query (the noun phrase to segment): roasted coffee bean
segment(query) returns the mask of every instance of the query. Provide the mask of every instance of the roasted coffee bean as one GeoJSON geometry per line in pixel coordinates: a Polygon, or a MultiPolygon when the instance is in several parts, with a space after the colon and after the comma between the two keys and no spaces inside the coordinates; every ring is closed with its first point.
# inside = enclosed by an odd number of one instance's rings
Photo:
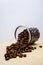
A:
{"type": "Polygon", "coordinates": [[[9,60],[9,57],[5,57],[5,60],[9,60]]]}
{"type": "Polygon", "coordinates": [[[28,47],[24,48],[27,50],[28,50],[28,47]]]}
{"type": "Polygon", "coordinates": [[[24,54],[23,57],[26,57],[26,54],[24,54]]]}
{"type": "Polygon", "coordinates": [[[31,48],[30,50],[29,48],[28,52],[32,52],[31,48]]]}
{"type": "Polygon", "coordinates": [[[39,47],[42,48],[41,44],[39,47]]]}
{"type": "Polygon", "coordinates": [[[13,43],[10,45],[14,47],[15,45],[15,43],[13,43]]]}
{"type": "Polygon", "coordinates": [[[9,50],[6,51],[8,55],[9,53],[10,55],[10,51],[9,50]]]}
{"type": "Polygon", "coordinates": [[[34,50],[34,48],[29,46],[28,45],[28,49],[30,49],[34,50]]]}
{"type": "Polygon", "coordinates": [[[36,49],[36,47],[33,48],[36,49]]]}
{"type": "Polygon", "coordinates": [[[14,50],[10,50],[10,53],[14,53],[14,50]]]}
{"type": "Polygon", "coordinates": [[[17,56],[21,55],[19,54],[21,53],[17,53],[17,56]]]}
{"type": "Polygon", "coordinates": [[[10,59],[8,54],[3,55],[5,56],[5,60],[9,60],[10,59]]]}
{"type": "Polygon", "coordinates": [[[19,57],[22,58],[24,56],[21,54],[19,54],[19,57]]]}
{"type": "Polygon", "coordinates": [[[10,58],[13,58],[14,56],[14,54],[12,52],[10,55],[10,58]]]}
{"type": "Polygon", "coordinates": [[[6,50],[10,50],[11,48],[12,47],[8,46],[7,45],[6,50]]]}
{"type": "Polygon", "coordinates": [[[16,58],[18,56],[14,54],[13,58],[16,58]]]}
{"type": "Polygon", "coordinates": [[[32,47],[30,49],[34,50],[36,48],[32,47]]]}
{"type": "Polygon", "coordinates": [[[19,49],[17,52],[18,53],[20,53],[19,49]]]}
{"type": "Polygon", "coordinates": [[[20,51],[23,53],[25,53],[25,50],[20,51]]]}
{"type": "Polygon", "coordinates": [[[25,52],[28,52],[27,48],[26,50],[25,48],[25,52]]]}

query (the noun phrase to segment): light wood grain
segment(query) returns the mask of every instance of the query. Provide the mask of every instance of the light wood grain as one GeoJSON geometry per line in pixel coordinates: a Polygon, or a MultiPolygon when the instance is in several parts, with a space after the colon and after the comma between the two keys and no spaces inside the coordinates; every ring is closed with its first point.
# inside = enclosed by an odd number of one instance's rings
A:
{"type": "Polygon", "coordinates": [[[7,42],[0,42],[0,65],[43,65],[43,48],[39,48],[39,45],[42,45],[43,47],[43,41],[38,41],[37,40],[36,45],[33,45],[37,47],[38,48],[34,50],[30,53],[26,53],[27,55],[27,57],[25,58],[21,58],[17,57],[17,58],[6,61],[5,60],[4,55],[6,52],[6,46],[12,45],[11,44],[15,41],[7,41],[9,42],[5,41],[7,42]]]}

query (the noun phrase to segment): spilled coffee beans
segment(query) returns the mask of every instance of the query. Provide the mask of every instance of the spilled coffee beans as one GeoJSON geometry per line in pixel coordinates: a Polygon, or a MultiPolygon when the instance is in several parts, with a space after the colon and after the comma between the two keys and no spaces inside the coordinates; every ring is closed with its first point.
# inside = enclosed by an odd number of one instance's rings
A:
{"type": "MultiPolygon", "coordinates": [[[[30,28],[31,38],[30,42],[29,42],[29,33],[28,33],[27,29],[23,30],[20,34],[18,34],[18,39],[16,43],[13,43],[9,46],[6,47],[6,54],[4,55],[5,56],[5,60],[8,60],[12,58],[16,58],[16,57],[22,58],[22,57],[26,57],[26,54],[22,54],[27,52],[32,52],[32,50],[36,49],[36,47],[31,46],[31,43],[34,43],[35,41],[38,40],[39,37],[39,34],[37,28],[34,29],[34,28],[32,29],[32,28],[30,28]],[[28,43],[29,42],[29,43],[28,43]],[[30,43],[30,44],[29,44],[30,43]]],[[[40,47],[41,47],[41,46],[40,47]]]]}

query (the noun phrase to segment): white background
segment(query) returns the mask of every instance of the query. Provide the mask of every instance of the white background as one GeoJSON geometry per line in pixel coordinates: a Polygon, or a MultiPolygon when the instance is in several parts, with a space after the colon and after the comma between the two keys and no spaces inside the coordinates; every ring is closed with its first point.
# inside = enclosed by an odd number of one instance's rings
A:
{"type": "Polygon", "coordinates": [[[43,0],[0,0],[0,41],[14,40],[14,32],[16,27],[20,25],[24,25],[28,27],[37,27],[40,31],[40,39],[43,40],[43,0]]]}

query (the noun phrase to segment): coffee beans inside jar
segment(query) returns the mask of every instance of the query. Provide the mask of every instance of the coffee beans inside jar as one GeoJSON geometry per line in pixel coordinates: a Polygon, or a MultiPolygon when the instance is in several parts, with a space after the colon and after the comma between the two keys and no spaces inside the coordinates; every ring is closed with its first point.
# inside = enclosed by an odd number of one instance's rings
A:
{"type": "Polygon", "coordinates": [[[28,28],[23,26],[18,26],[15,31],[15,36],[14,34],[15,38],[16,39],[18,39],[16,40],[22,43],[25,43],[32,44],[38,40],[40,36],[40,33],[38,29],[33,27],[34,28],[30,27],[32,28],[28,28]],[[20,28],[20,31],[22,27],[23,30],[22,31],[18,33],[18,32],[20,28]],[[18,34],[18,37],[17,35],[18,34]]]}
{"type": "Polygon", "coordinates": [[[19,58],[26,57],[26,54],[22,54],[28,52],[33,52],[31,51],[37,48],[30,45],[32,44],[36,41],[37,41],[40,35],[40,34],[37,28],[29,28],[29,30],[28,32],[28,30],[26,29],[25,29],[21,32],[18,34],[18,37],[17,42],[13,43],[9,46],[7,46],[6,50],[6,54],[3,56],[5,56],[5,60],[10,60],[8,59],[19,57],[19,58]],[[31,35],[31,40],[29,42],[29,37],[30,39],[29,35],[29,31],[31,35]]]}

